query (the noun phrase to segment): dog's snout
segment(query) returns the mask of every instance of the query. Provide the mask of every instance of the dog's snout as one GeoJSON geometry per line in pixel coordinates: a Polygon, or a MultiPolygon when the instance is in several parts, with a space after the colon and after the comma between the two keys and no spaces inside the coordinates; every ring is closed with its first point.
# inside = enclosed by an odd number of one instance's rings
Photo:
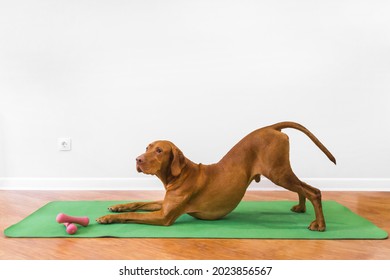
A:
{"type": "Polygon", "coordinates": [[[143,172],[142,168],[140,167],[142,166],[144,161],[144,157],[141,155],[142,156],[138,156],[136,159],[136,168],[138,172],[143,172]]]}
{"type": "Polygon", "coordinates": [[[136,162],[138,163],[142,163],[144,160],[142,156],[140,156],[136,158],[136,162]]]}

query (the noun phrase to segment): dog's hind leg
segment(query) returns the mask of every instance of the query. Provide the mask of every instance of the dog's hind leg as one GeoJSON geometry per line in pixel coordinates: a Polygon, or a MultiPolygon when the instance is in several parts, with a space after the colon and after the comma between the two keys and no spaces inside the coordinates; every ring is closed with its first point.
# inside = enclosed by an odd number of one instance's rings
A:
{"type": "Polygon", "coordinates": [[[326,227],[325,220],[323,213],[322,206],[322,197],[321,192],[320,190],[309,185],[304,182],[300,181],[306,197],[310,200],[313,205],[315,213],[316,219],[309,225],[309,229],[311,230],[318,231],[325,231],[326,227]]]}
{"type": "Polygon", "coordinates": [[[298,213],[302,213],[306,212],[306,196],[304,190],[302,189],[301,182],[298,178],[293,172],[292,170],[288,170],[290,171],[286,172],[281,176],[268,176],[268,177],[273,183],[286,189],[297,193],[299,198],[299,204],[296,205],[291,208],[291,211],[298,213]]]}
{"type": "Polygon", "coordinates": [[[306,201],[306,197],[302,194],[298,193],[299,199],[299,204],[292,207],[291,210],[292,211],[298,213],[305,213],[306,211],[306,207],[305,203],[306,201]]]}
{"type": "Polygon", "coordinates": [[[315,220],[309,225],[308,229],[315,231],[324,231],[326,228],[325,221],[322,209],[321,194],[320,190],[317,189],[299,180],[297,176],[290,170],[286,171],[286,169],[283,173],[279,172],[275,172],[272,174],[277,174],[277,176],[273,175],[267,176],[271,181],[280,186],[294,192],[298,193],[299,199],[299,204],[292,207],[291,211],[298,212],[305,212],[306,208],[305,203],[306,198],[309,199],[313,206],[315,211],[315,220]]]}

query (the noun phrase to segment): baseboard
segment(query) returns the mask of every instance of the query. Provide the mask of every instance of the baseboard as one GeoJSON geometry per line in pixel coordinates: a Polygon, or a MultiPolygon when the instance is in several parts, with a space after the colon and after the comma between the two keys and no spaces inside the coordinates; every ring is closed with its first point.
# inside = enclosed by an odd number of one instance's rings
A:
{"type": "Polygon", "coordinates": [[[163,190],[163,186],[157,179],[151,178],[0,178],[0,189],[7,190],[163,190]]]}
{"type": "MultiPolygon", "coordinates": [[[[67,178],[28,178],[0,177],[0,190],[163,190],[162,182],[155,178],[67,178]]],[[[303,181],[324,191],[390,191],[390,178],[302,178],[303,181]]],[[[252,183],[248,190],[284,190],[265,178],[262,178],[261,183],[252,183]]]]}

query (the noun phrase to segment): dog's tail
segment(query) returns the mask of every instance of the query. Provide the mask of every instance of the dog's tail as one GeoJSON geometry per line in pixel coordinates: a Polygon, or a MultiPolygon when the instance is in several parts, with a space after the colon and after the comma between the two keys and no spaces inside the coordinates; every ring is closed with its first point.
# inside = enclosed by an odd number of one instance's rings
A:
{"type": "Polygon", "coordinates": [[[297,123],[293,122],[281,122],[270,126],[272,128],[280,131],[283,129],[287,128],[291,128],[296,129],[306,134],[325,154],[334,164],[336,164],[336,160],[335,158],[327,148],[305,127],[297,123]]]}

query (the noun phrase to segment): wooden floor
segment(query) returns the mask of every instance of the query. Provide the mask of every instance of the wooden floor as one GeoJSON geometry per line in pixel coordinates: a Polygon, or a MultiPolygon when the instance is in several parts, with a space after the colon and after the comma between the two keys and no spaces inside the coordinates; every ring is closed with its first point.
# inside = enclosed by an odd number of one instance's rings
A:
{"type": "MultiPolygon", "coordinates": [[[[242,239],[143,239],[109,238],[6,238],[3,233],[4,229],[22,219],[48,202],[55,200],[110,200],[159,199],[163,197],[163,192],[155,191],[136,192],[132,191],[100,191],[0,191],[0,259],[43,259],[47,260],[56,259],[74,259],[78,260],[89,259],[95,260],[120,259],[196,259],[200,260],[211,259],[259,259],[278,260],[282,259],[309,260],[313,259],[332,260],[346,259],[351,260],[390,259],[390,239],[382,240],[276,240],[258,239],[254,240],[242,239]]],[[[346,206],[356,213],[364,217],[390,233],[390,192],[323,192],[323,200],[334,200],[346,206]]],[[[244,200],[295,200],[297,195],[286,191],[248,191],[244,200]]]]}

